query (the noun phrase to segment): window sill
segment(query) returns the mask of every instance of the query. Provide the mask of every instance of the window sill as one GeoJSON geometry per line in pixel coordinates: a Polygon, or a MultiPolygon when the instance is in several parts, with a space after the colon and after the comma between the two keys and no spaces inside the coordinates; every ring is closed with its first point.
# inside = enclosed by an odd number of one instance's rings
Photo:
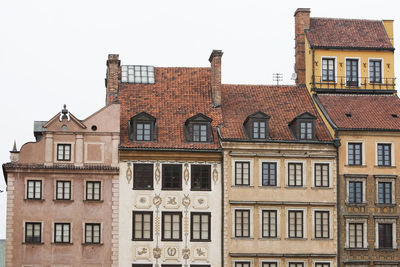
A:
{"type": "Polygon", "coordinates": [[[252,237],[232,237],[233,240],[254,240],[254,238],[252,237]]]}
{"type": "Polygon", "coordinates": [[[258,188],[267,189],[273,188],[272,189],[276,188],[280,188],[280,186],[276,185],[261,185],[263,186],[258,186],[258,188]]]}
{"type": "Polygon", "coordinates": [[[335,239],[331,238],[313,238],[310,240],[319,241],[331,241],[335,239]]]}
{"type": "Polygon", "coordinates": [[[179,242],[183,241],[182,238],[180,239],[161,239],[161,241],[166,242],[179,242]]]}
{"type": "Polygon", "coordinates": [[[34,199],[24,198],[24,201],[30,201],[43,202],[46,200],[44,199],[34,199]]]}
{"type": "Polygon", "coordinates": [[[381,165],[383,166],[379,165],[376,165],[373,167],[378,168],[393,168],[393,169],[397,167],[395,166],[385,166],[381,165]]]}
{"type": "Polygon", "coordinates": [[[263,238],[259,238],[258,240],[265,241],[271,241],[269,240],[274,241],[278,241],[282,239],[279,237],[261,237],[263,238]]]}
{"type": "Polygon", "coordinates": [[[359,206],[363,207],[367,206],[367,203],[366,202],[358,203],[353,203],[345,202],[345,205],[348,206],[357,206],[355,207],[359,206]]]}
{"type": "Polygon", "coordinates": [[[152,242],[153,241],[152,237],[151,239],[130,239],[135,242],[138,241],[148,241],[152,242]]]}
{"type": "Polygon", "coordinates": [[[361,168],[365,168],[368,166],[366,165],[352,165],[346,164],[348,165],[344,165],[344,167],[352,167],[361,168]]]}
{"type": "Polygon", "coordinates": [[[391,252],[396,251],[399,249],[397,248],[374,248],[374,250],[384,252],[384,251],[391,252]]]}
{"type": "Polygon", "coordinates": [[[370,249],[368,248],[344,248],[344,250],[351,251],[367,251],[370,249]]]}
{"type": "Polygon", "coordinates": [[[210,239],[206,240],[195,240],[191,239],[190,242],[197,242],[195,243],[202,242],[211,242],[211,240],[210,239]]]}
{"type": "Polygon", "coordinates": [[[304,190],[308,188],[304,186],[291,186],[287,185],[286,187],[285,185],[285,188],[290,189],[303,189],[304,190]]]}
{"type": "Polygon", "coordinates": [[[388,204],[384,203],[376,203],[374,204],[378,207],[395,207],[396,205],[396,203],[386,203],[388,204]]]}
{"type": "Polygon", "coordinates": [[[303,241],[307,240],[307,238],[301,237],[296,238],[298,237],[292,237],[290,238],[285,238],[285,240],[299,241],[303,241]]]}
{"type": "Polygon", "coordinates": [[[316,190],[331,190],[335,188],[331,187],[317,187],[313,186],[315,187],[311,187],[311,189],[316,190]]]}
{"type": "Polygon", "coordinates": [[[82,243],[82,246],[103,246],[103,243],[82,243]]]}
{"type": "Polygon", "coordinates": [[[67,243],[55,242],[50,243],[53,245],[60,246],[70,246],[74,244],[72,243],[67,243]]]}
{"type": "Polygon", "coordinates": [[[132,190],[136,190],[137,191],[142,190],[146,191],[147,190],[154,190],[153,186],[152,188],[132,188],[132,190]]]}
{"type": "Polygon", "coordinates": [[[161,188],[162,191],[182,191],[182,188],[161,188]]]}
{"type": "Polygon", "coordinates": [[[230,186],[232,187],[235,188],[233,187],[244,188],[254,188],[254,186],[252,185],[234,185],[230,186]]]}
{"type": "Polygon", "coordinates": [[[87,199],[83,200],[83,202],[88,203],[102,203],[105,201],[103,200],[85,200],[87,199]]]}
{"type": "Polygon", "coordinates": [[[21,243],[24,245],[44,245],[44,242],[37,243],[23,242],[21,243]]]}
{"type": "Polygon", "coordinates": [[[211,188],[203,189],[192,189],[191,187],[190,191],[199,192],[206,191],[204,192],[211,191],[212,191],[211,188]]]}
{"type": "Polygon", "coordinates": [[[74,202],[74,200],[70,199],[69,200],[67,199],[53,199],[53,202],[74,202]]]}

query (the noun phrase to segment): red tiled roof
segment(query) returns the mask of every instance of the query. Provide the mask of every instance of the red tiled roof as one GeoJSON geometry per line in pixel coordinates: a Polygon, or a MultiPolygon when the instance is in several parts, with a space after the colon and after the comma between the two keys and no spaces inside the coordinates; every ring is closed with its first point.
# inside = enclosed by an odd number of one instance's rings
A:
{"type": "Polygon", "coordinates": [[[358,129],[373,129],[400,130],[400,100],[397,96],[391,95],[317,95],[320,101],[331,119],[339,128],[358,129]],[[393,118],[392,114],[399,116],[393,118]],[[351,115],[346,116],[346,113],[351,115]]]}
{"type": "Polygon", "coordinates": [[[270,138],[274,140],[296,140],[289,128],[287,124],[295,118],[307,111],[317,117],[316,124],[316,138],[320,141],[328,141],[332,140],[315,107],[305,86],[275,86],[253,85],[222,85],[222,113],[225,127],[221,127],[221,134],[223,139],[247,139],[244,130],[243,123],[248,116],[258,111],[261,111],[270,116],[269,124],[270,130],[270,138]]]}
{"type": "Polygon", "coordinates": [[[314,47],[339,48],[360,48],[383,49],[393,50],[394,49],[388,37],[382,22],[383,21],[373,20],[343,19],[327,18],[310,18],[310,30],[305,33],[309,42],[314,47]]]}
{"type": "Polygon", "coordinates": [[[157,67],[155,70],[155,84],[135,84],[121,83],[119,87],[119,99],[121,103],[121,147],[131,148],[198,149],[220,149],[216,130],[216,126],[222,123],[221,108],[213,108],[212,103],[210,79],[211,72],[211,68],[183,68],[177,67],[161,68],[157,67]],[[157,141],[139,142],[130,142],[128,135],[128,121],[135,115],[143,111],[155,117],[157,122],[158,132],[158,136],[157,141]],[[212,123],[214,143],[194,143],[186,141],[183,128],[185,121],[199,112],[212,119],[212,123]]]}

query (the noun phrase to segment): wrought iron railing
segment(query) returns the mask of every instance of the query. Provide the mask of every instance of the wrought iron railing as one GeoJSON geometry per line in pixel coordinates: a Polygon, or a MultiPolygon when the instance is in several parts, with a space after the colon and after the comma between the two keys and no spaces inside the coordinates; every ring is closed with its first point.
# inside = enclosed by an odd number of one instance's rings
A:
{"type": "Polygon", "coordinates": [[[370,77],[356,77],[336,76],[329,79],[325,76],[314,76],[311,83],[313,89],[322,90],[387,90],[391,91],[395,90],[395,78],[385,78],[378,80],[373,81],[370,77]]]}

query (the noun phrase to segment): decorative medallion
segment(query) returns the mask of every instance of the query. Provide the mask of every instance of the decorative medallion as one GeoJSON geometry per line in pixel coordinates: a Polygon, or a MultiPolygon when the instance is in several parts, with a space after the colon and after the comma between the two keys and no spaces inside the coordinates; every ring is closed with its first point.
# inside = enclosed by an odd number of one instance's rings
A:
{"type": "Polygon", "coordinates": [[[170,260],[178,260],[179,258],[179,251],[180,251],[178,246],[169,246],[164,249],[164,254],[165,259],[170,260]]]}
{"type": "Polygon", "coordinates": [[[189,204],[190,206],[191,201],[189,197],[189,195],[184,195],[184,198],[182,200],[182,205],[187,208],[188,208],[189,204]]]}
{"type": "Polygon", "coordinates": [[[150,259],[151,255],[150,253],[150,249],[148,247],[144,246],[137,246],[136,248],[135,246],[135,251],[134,255],[135,259],[150,259]]]}
{"type": "Polygon", "coordinates": [[[203,246],[199,247],[196,247],[194,248],[193,257],[194,260],[207,260],[208,256],[208,248],[203,246]]]}
{"type": "Polygon", "coordinates": [[[177,249],[173,247],[169,247],[168,249],[167,247],[167,255],[172,257],[176,255],[177,251],[177,249]]]}
{"type": "Polygon", "coordinates": [[[167,204],[170,205],[176,205],[177,204],[176,197],[168,197],[167,200],[167,204]]]}
{"type": "Polygon", "coordinates": [[[198,209],[207,209],[209,208],[208,201],[208,196],[204,195],[195,195],[193,201],[193,208],[198,209]]]}
{"type": "Polygon", "coordinates": [[[132,179],[132,175],[131,164],[129,161],[127,164],[126,177],[126,178],[128,182],[128,185],[132,179]]]}
{"type": "Polygon", "coordinates": [[[151,197],[150,195],[146,195],[140,194],[142,195],[137,195],[136,200],[135,206],[138,208],[150,208],[151,206],[151,197]]]}
{"type": "Polygon", "coordinates": [[[188,169],[189,165],[190,164],[186,163],[184,165],[184,180],[186,185],[188,184],[189,178],[189,171],[188,169]]]}
{"type": "Polygon", "coordinates": [[[170,209],[175,209],[179,208],[180,205],[179,198],[177,195],[166,195],[165,198],[164,207],[170,209]]]}
{"type": "Polygon", "coordinates": [[[182,249],[182,257],[186,260],[190,258],[190,249],[186,248],[184,249],[182,249]]]}
{"type": "Polygon", "coordinates": [[[153,199],[153,204],[158,207],[160,204],[161,206],[162,201],[161,197],[159,195],[155,195],[153,199]]]}
{"type": "Polygon", "coordinates": [[[214,183],[216,183],[218,181],[218,177],[217,164],[213,164],[213,170],[212,175],[214,183]]]}
{"type": "Polygon", "coordinates": [[[159,259],[161,256],[161,248],[157,247],[155,248],[153,248],[153,256],[155,259],[159,259]]]}
{"type": "Polygon", "coordinates": [[[158,185],[160,181],[160,163],[158,162],[154,165],[156,165],[155,175],[155,179],[158,185]]]}

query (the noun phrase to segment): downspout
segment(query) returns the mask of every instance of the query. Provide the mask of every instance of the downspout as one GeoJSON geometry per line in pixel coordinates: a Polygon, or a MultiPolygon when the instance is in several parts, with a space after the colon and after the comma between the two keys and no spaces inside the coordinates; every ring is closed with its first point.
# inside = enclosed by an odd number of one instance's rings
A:
{"type": "Polygon", "coordinates": [[[340,184],[339,163],[339,148],[341,144],[340,142],[340,138],[337,137],[337,130],[335,130],[335,133],[334,144],[336,148],[336,157],[337,161],[336,162],[337,182],[337,199],[336,203],[337,207],[337,267],[340,267],[341,263],[340,259],[341,249],[341,243],[340,232],[341,234],[340,227],[341,212],[340,203],[340,184]]]}
{"type": "Polygon", "coordinates": [[[221,205],[221,217],[222,221],[221,228],[221,266],[223,267],[224,265],[224,150],[221,151],[222,156],[221,171],[221,200],[222,198],[221,205]]]}
{"type": "Polygon", "coordinates": [[[313,88],[312,89],[316,88],[315,87],[315,49],[313,46],[312,51],[312,84],[313,88]]]}

